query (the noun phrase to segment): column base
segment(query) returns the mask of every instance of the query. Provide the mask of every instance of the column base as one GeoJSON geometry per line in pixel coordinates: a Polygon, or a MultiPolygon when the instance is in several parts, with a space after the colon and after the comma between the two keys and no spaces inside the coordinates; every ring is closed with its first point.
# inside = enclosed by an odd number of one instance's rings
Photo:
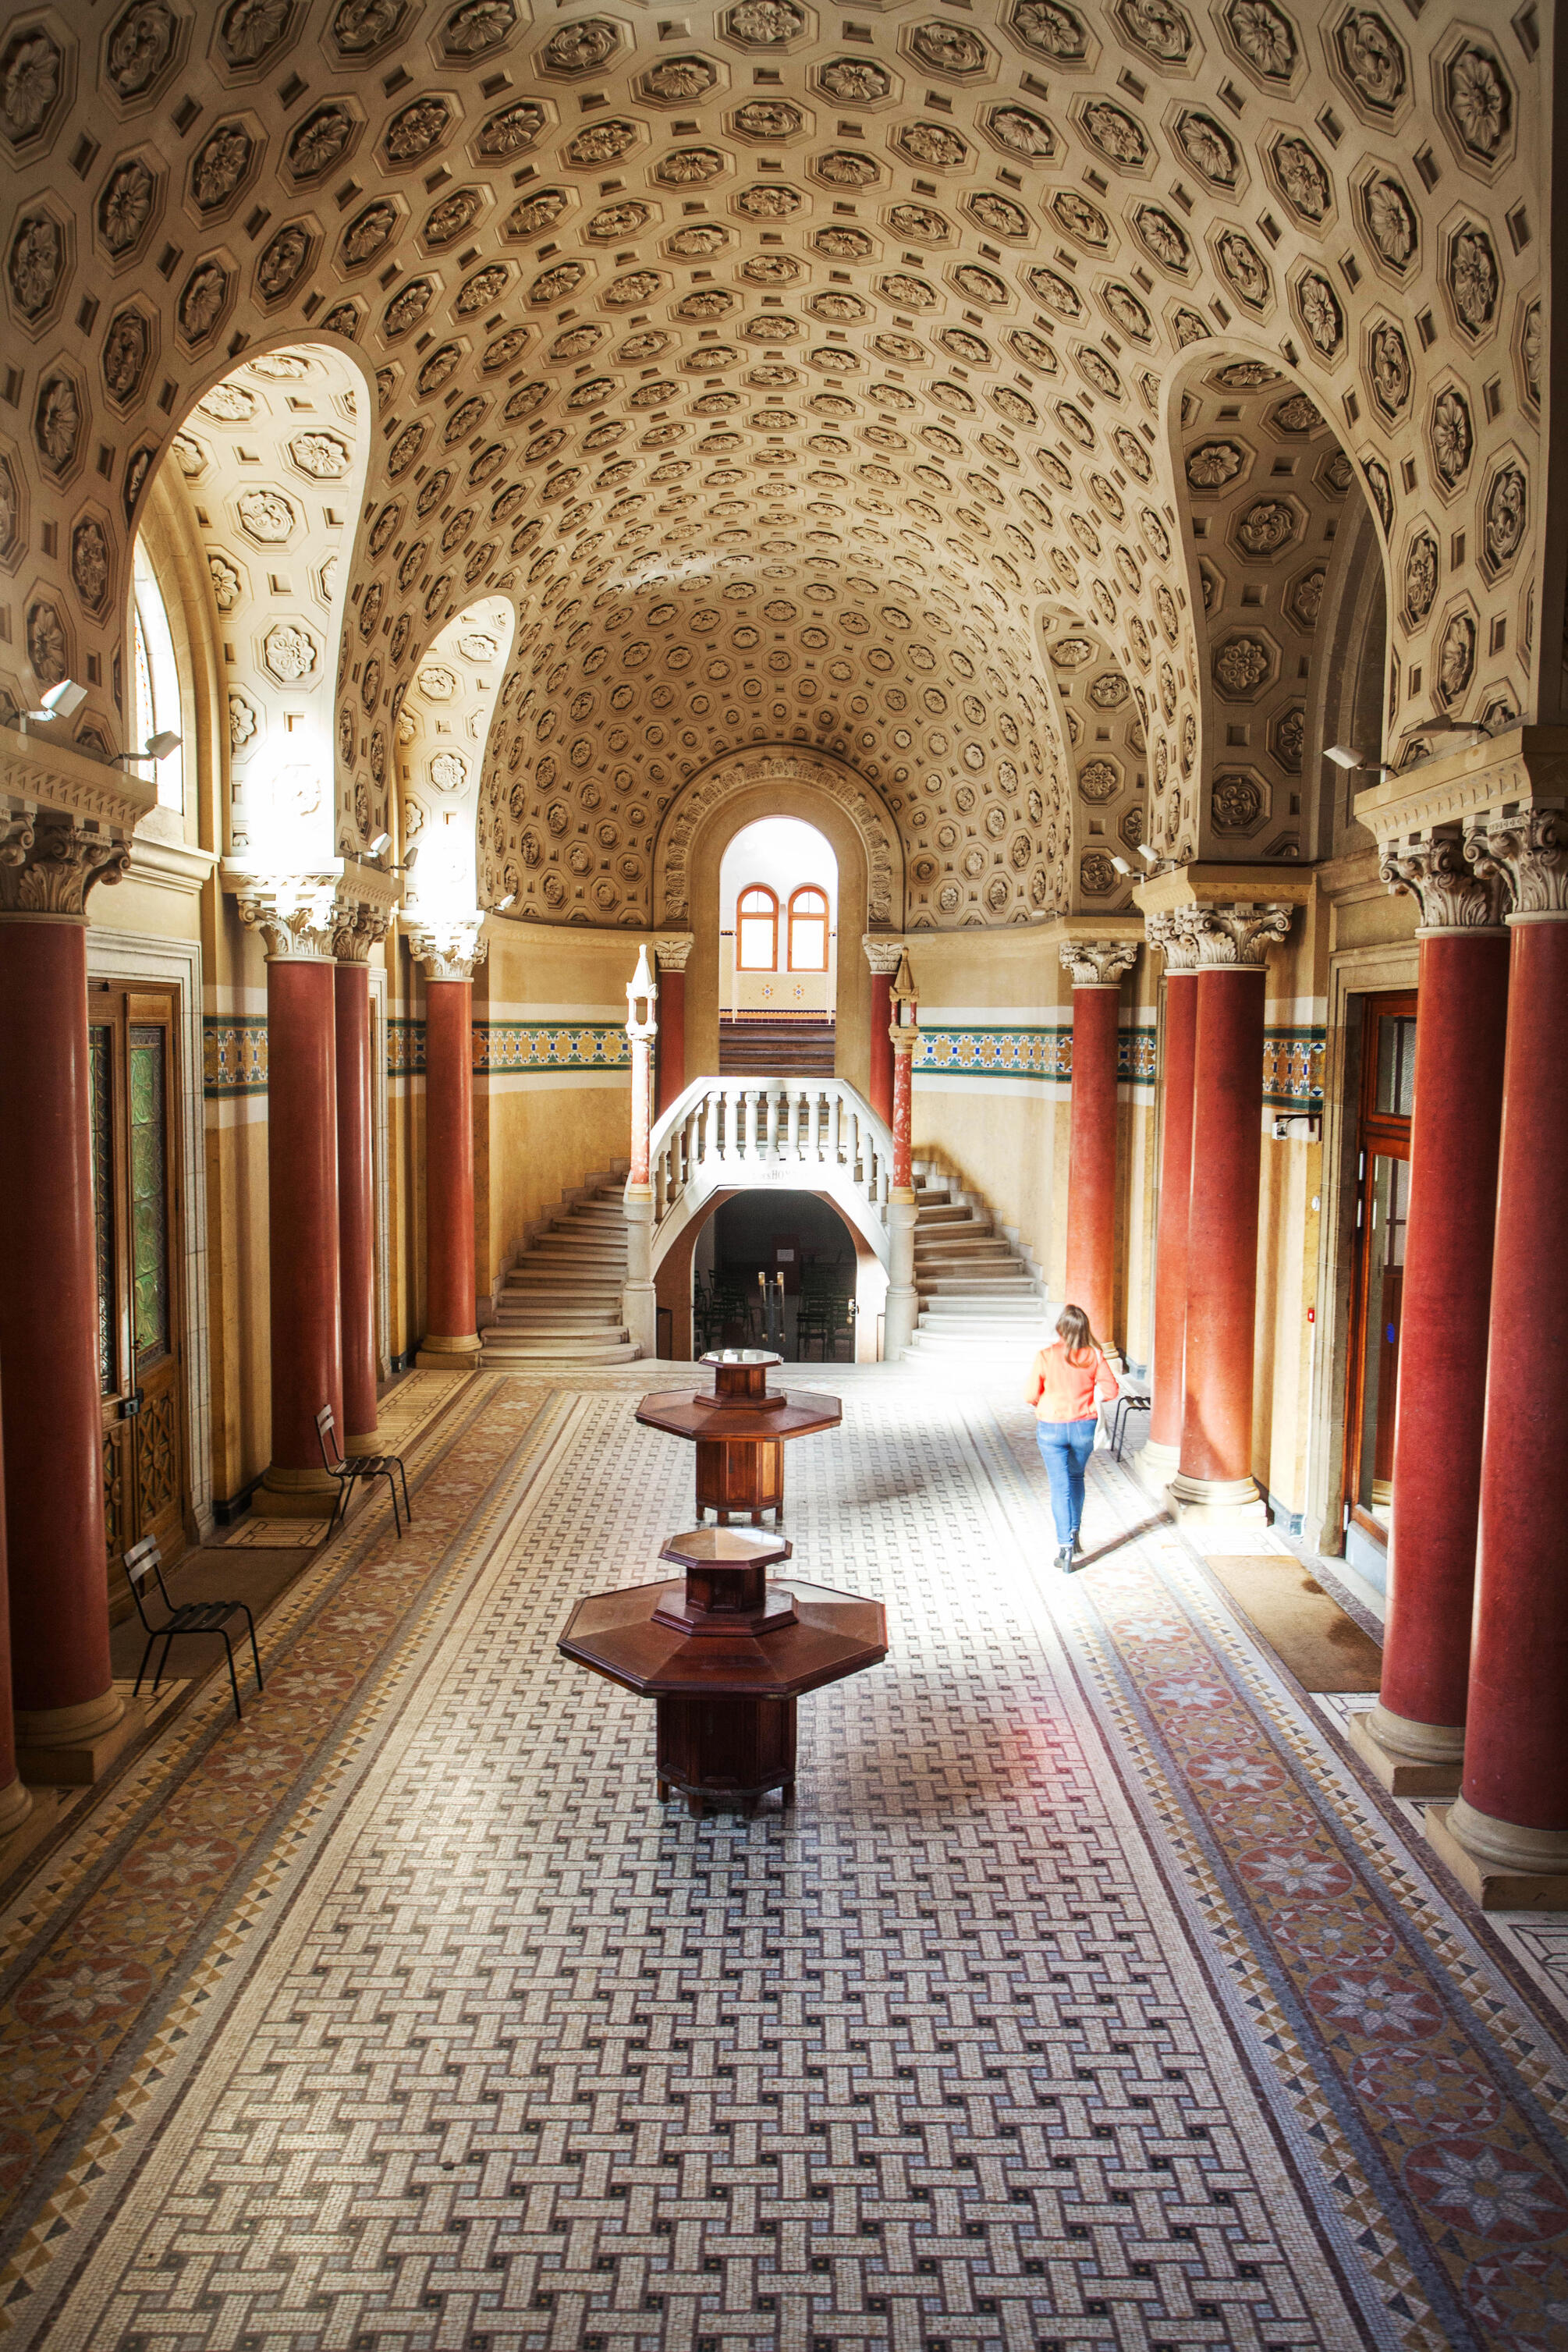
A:
{"type": "Polygon", "coordinates": [[[1139,1483],[1152,1498],[1164,1503],[1171,1485],[1179,1471],[1180,1462],[1179,1447],[1147,1440],[1131,1458],[1131,1467],[1139,1483]]]}
{"type": "Polygon", "coordinates": [[[265,1518],[296,1518],[316,1520],[330,1516],[339,1492],[338,1484],[323,1468],[303,1469],[270,1464],[252,1496],[251,1508],[258,1517],[265,1518]]]}
{"type": "Polygon", "coordinates": [[[18,1777],[12,1780],[7,1787],[0,1790],[0,1840],[9,1837],[29,1815],[32,1810],[32,1797],[18,1777]]]}
{"type": "Polygon", "coordinates": [[[379,1427],[363,1433],[346,1433],[342,1440],[342,1447],[345,1457],[377,1454],[384,1450],[379,1427]]]}
{"type": "Polygon", "coordinates": [[[1547,1832],[1504,1823],[1479,1811],[1459,1796],[1451,1806],[1426,1808],[1423,1832],[1457,1879],[1484,1911],[1568,1910],[1568,1832],[1547,1832]]]}
{"type": "Polygon", "coordinates": [[[426,1333],[414,1359],[416,1368],[461,1372],[476,1370],[479,1365],[482,1344],[477,1332],[449,1337],[426,1333]]]}
{"type": "Polygon", "coordinates": [[[35,1783],[81,1786],[94,1785],[142,1731],[146,1717],[140,1701],[126,1701],[113,1688],[95,1700],[75,1706],[46,1710],[18,1710],[16,1717],[16,1761],[19,1779],[35,1783]]]}
{"type": "Polygon", "coordinates": [[[1179,1523],[1204,1525],[1239,1521],[1266,1525],[1268,1519],[1268,1504],[1255,1479],[1249,1476],[1228,1480],[1205,1480],[1179,1471],[1167,1490],[1169,1504],[1179,1523]]]}
{"type": "Polygon", "coordinates": [[[1399,1798],[1457,1796],[1462,1782],[1465,1727],[1430,1726],[1400,1717],[1380,1704],[1369,1711],[1355,1712],[1348,1718],[1348,1741],[1388,1792],[1399,1798]]]}

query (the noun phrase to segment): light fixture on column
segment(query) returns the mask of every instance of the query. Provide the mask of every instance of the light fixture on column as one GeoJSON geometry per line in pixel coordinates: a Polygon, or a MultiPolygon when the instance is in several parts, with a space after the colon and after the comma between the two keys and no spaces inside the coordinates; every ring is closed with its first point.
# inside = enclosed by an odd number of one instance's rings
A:
{"type": "Polygon", "coordinates": [[[87,699],[87,689],[68,677],[59,681],[42,695],[38,707],[19,713],[21,730],[25,732],[29,724],[51,722],[58,718],[70,719],[87,699]]]}
{"type": "Polygon", "coordinates": [[[514,903],[516,892],[509,892],[502,899],[495,903],[490,911],[499,913],[505,910],[514,903]]]}
{"type": "Polygon", "coordinates": [[[1385,763],[1370,757],[1358,747],[1343,744],[1336,744],[1327,748],[1325,756],[1340,768],[1348,772],[1384,774],[1392,772],[1385,763]]]}
{"type": "Polygon", "coordinates": [[[384,856],[391,845],[391,837],[388,832],[384,831],[375,836],[369,845],[365,855],[371,858],[378,858],[384,856]]]}
{"type": "Polygon", "coordinates": [[[1110,859],[1113,869],[1122,877],[1131,877],[1134,870],[1129,862],[1120,855],[1112,854],[1110,859]]]}

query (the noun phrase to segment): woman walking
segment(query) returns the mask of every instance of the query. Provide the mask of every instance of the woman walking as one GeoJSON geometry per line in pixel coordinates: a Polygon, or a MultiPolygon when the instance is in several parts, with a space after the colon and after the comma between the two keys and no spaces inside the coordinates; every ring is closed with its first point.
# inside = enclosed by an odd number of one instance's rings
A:
{"type": "Polygon", "coordinates": [[[1071,1572],[1075,1557],[1082,1549],[1080,1534],[1087,1465],[1094,1445],[1100,1398],[1117,1395],[1120,1384],[1092,1332],[1085,1310],[1068,1303],[1057,1319],[1058,1342],[1037,1352],[1026,1398],[1036,1410],[1038,1448],[1047,1474],[1058,1546],[1058,1565],[1065,1572],[1071,1572]]]}

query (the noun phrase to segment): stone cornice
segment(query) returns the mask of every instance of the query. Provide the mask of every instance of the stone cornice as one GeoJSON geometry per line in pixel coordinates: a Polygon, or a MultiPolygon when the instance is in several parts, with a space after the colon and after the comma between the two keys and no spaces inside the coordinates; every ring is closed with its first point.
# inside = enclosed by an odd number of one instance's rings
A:
{"type": "Polygon", "coordinates": [[[1373,834],[1381,849],[1430,835],[1437,828],[1457,826],[1468,833],[1481,816],[1512,808],[1568,805],[1568,728],[1522,726],[1470,742],[1464,749],[1388,777],[1356,795],[1355,816],[1373,834]]]}
{"type": "Polygon", "coordinates": [[[1310,868],[1207,862],[1180,866],[1136,883],[1131,895],[1145,916],[1203,908],[1258,905],[1305,906],[1313,903],[1319,885],[1310,868]]]}
{"type": "Polygon", "coordinates": [[[128,840],[137,824],[157,806],[156,782],[86,756],[47,734],[0,726],[0,801],[8,802],[14,818],[45,807],[83,825],[102,828],[115,840],[128,840]]]}
{"type": "Polygon", "coordinates": [[[405,918],[404,929],[412,957],[425,965],[426,982],[471,981],[474,971],[488,957],[489,940],[483,934],[484,915],[477,912],[468,916],[426,920],[412,913],[405,918]]]}
{"type": "Polygon", "coordinates": [[[380,867],[338,857],[310,869],[281,871],[254,867],[245,861],[226,858],[220,867],[223,890],[236,898],[241,921],[262,933],[269,961],[367,960],[371,946],[384,934],[398,904],[398,882],[380,867]],[[363,957],[339,946],[340,938],[353,940],[363,928],[363,957]]]}

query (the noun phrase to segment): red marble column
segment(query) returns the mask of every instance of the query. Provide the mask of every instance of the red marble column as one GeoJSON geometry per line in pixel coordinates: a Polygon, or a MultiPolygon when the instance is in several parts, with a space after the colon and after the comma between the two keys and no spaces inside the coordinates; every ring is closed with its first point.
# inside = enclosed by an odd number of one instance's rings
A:
{"type": "Polygon", "coordinates": [[[1097,1339],[1114,1349],[1117,1131],[1117,1062],[1121,978],[1136,958],[1136,942],[1114,940],[1073,941],[1061,946],[1061,961],[1073,978],[1072,1055],[1065,1289],[1067,1301],[1087,1311],[1097,1339]]]}
{"type": "Polygon", "coordinates": [[[889,1032],[892,1017],[891,987],[903,951],[899,941],[868,938],[864,943],[871,974],[870,1038],[868,1097],[872,1108],[890,1128],[893,1117],[893,1050],[889,1032]]]}
{"type": "Polygon", "coordinates": [[[1179,1508],[1192,1515],[1265,1516],[1266,1505],[1251,1472],[1265,996],[1264,958],[1268,946],[1289,929],[1289,910],[1248,907],[1195,908],[1190,919],[1198,956],[1194,1049],[1194,1119],[1188,1227],[1184,1412],[1180,1467],[1169,1491],[1179,1508]]]}
{"type": "MultiPolygon", "coordinates": [[[[16,1829],[31,1810],[32,1799],[18,1776],[13,1708],[11,1634],[7,1600],[7,1567],[5,1510],[0,1507],[0,1840],[16,1829]]],[[[0,1457],[0,1499],[4,1495],[4,1461],[0,1457]]],[[[0,1426],[3,1426],[3,1407],[0,1407],[0,1426]]]]}
{"type": "Polygon", "coordinates": [[[293,932],[286,948],[274,945],[268,962],[268,1167],[271,1457],[254,1506],[263,1516],[315,1516],[337,1491],[323,1465],[315,1414],[330,1404],[341,1440],[343,1425],[338,1178],[335,967],[329,956],[330,930],[293,932]]]}
{"type": "Polygon", "coordinates": [[[87,1010],[86,896],[103,866],[117,881],[126,855],[43,813],[6,838],[0,816],[0,1360],[5,1367],[3,1420],[15,1731],[22,1769],[33,1780],[92,1781],[136,1727],[114,1688],[110,1657],[87,1010]]]}
{"type": "Polygon", "coordinates": [[[372,1037],[366,940],[362,947],[358,934],[338,933],[334,980],[340,1276],[343,1414],[342,1442],[345,1454],[378,1451],[372,1037]]]}
{"type": "Polygon", "coordinates": [[[1403,1796],[1458,1790],[1469,1668],[1509,984],[1509,944],[1495,888],[1473,875],[1455,835],[1384,856],[1384,877],[1417,896],[1421,907],[1419,994],[1393,1484],[1388,1605],[1378,1706],[1352,1719],[1355,1743],[1390,1789],[1403,1796]]]}
{"type": "Polygon", "coordinates": [[[1485,1871],[1542,1875],[1541,1900],[1568,1906],[1568,1521],[1562,1487],[1568,1446],[1568,825],[1550,808],[1491,822],[1467,850],[1483,871],[1504,871],[1513,888],[1506,1053],[1479,1509],[1479,1543],[1462,1794],[1447,1816],[1447,1831],[1485,1871]]]}
{"type": "Polygon", "coordinates": [[[1185,1399],[1184,1368],[1189,1215],[1194,1112],[1194,1085],[1197,1002],[1195,952],[1170,914],[1148,918],[1149,940],[1164,949],[1166,965],[1159,1202],[1156,1251],[1151,1419],[1147,1442],[1138,1456],[1140,1475],[1150,1486],[1163,1487],[1179,1468],[1185,1399]]]}
{"type": "Polygon", "coordinates": [[[657,1112],[661,1118],[685,1089],[687,1082],[685,1046],[685,982],[686,966],[692,942],[689,937],[674,940],[661,939],[656,942],[658,984],[663,1003],[657,1045],[657,1112]]]}
{"type": "Polygon", "coordinates": [[[919,1318],[919,1298],[914,1278],[914,1233],[919,1213],[912,1171],[912,1061],[918,1040],[918,996],[907,953],[900,950],[897,970],[889,982],[890,1024],[892,1171],[887,1215],[889,1238],[889,1281],[883,1317],[884,1354],[888,1360],[900,1360],[910,1347],[919,1318]]]}

